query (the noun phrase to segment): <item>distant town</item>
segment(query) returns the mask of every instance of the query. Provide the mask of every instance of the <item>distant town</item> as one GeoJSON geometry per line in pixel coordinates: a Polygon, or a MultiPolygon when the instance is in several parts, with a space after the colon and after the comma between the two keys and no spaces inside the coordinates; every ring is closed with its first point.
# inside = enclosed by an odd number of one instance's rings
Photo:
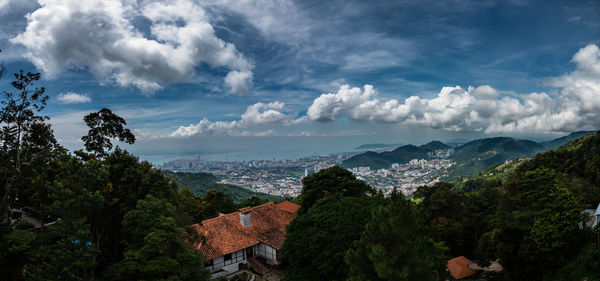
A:
{"type": "MultiPolygon", "coordinates": [[[[341,153],[308,157],[291,160],[281,159],[241,161],[232,162],[226,161],[208,161],[200,159],[180,159],[167,162],[160,168],[176,172],[189,172],[196,173],[201,172],[213,174],[220,178],[220,183],[231,184],[249,188],[257,192],[286,197],[297,197],[301,191],[303,178],[326,168],[337,165],[341,166],[343,161],[358,153],[341,153]]],[[[406,163],[394,163],[388,168],[373,170],[369,167],[355,167],[349,169],[354,175],[368,183],[385,194],[389,194],[395,187],[407,195],[412,194],[418,186],[435,183],[448,174],[447,169],[454,164],[448,157],[453,153],[453,149],[444,149],[430,153],[428,160],[422,159],[413,159],[406,163]]]]}

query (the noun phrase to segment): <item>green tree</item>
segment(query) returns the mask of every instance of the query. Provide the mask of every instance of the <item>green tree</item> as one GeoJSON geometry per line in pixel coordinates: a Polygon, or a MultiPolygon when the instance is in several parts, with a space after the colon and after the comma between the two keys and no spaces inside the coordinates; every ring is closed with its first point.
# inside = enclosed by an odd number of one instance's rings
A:
{"type": "Polygon", "coordinates": [[[8,280],[24,280],[25,276],[23,270],[24,266],[32,261],[32,252],[34,251],[35,235],[29,231],[17,228],[12,228],[8,229],[0,229],[0,273],[2,273],[2,277],[8,280]]]}
{"type": "Polygon", "coordinates": [[[48,98],[43,87],[39,88],[33,85],[40,79],[40,73],[24,73],[22,70],[14,75],[15,80],[10,83],[15,91],[3,91],[2,96],[0,114],[0,142],[2,146],[0,153],[0,172],[4,181],[3,195],[0,205],[0,210],[4,215],[8,205],[14,200],[15,189],[23,185],[23,176],[28,170],[37,165],[44,165],[45,159],[48,153],[57,146],[49,124],[45,123],[48,117],[38,114],[45,109],[48,98]]]}
{"type": "Polygon", "coordinates": [[[88,127],[90,128],[87,135],[81,138],[87,151],[94,153],[97,156],[102,157],[106,156],[108,151],[112,149],[111,139],[115,138],[121,141],[132,145],[135,141],[135,137],[129,129],[125,128],[126,122],[123,118],[113,113],[110,109],[102,108],[101,110],[89,114],[84,117],[84,120],[88,127]]]}
{"type": "Polygon", "coordinates": [[[198,206],[199,210],[199,214],[202,220],[216,216],[220,213],[230,213],[236,211],[237,209],[231,198],[222,192],[218,191],[214,189],[209,189],[205,195],[201,199],[198,206]]]}
{"type": "Polygon", "coordinates": [[[299,199],[301,206],[299,213],[300,214],[307,212],[319,199],[332,195],[341,196],[363,196],[370,193],[372,195],[376,193],[375,189],[374,189],[363,181],[358,179],[347,170],[337,166],[334,166],[320,171],[307,177],[302,180],[303,187],[299,199]]]}
{"type": "Polygon", "coordinates": [[[245,200],[238,204],[236,205],[241,208],[243,207],[252,206],[252,207],[264,204],[268,202],[269,202],[269,200],[262,198],[258,198],[260,197],[254,195],[249,198],[245,200]]]}
{"type": "Polygon", "coordinates": [[[497,229],[494,238],[496,251],[507,274],[513,278],[525,278],[529,280],[540,280],[543,276],[551,273],[553,269],[567,262],[570,257],[574,256],[578,248],[578,237],[580,233],[576,224],[581,220],[581,205],[564,185],[566,181],[565,175],[557,173],[551,169],[541,167],[522,174],[518,173],[514,174],[505,186],[506,194],[501,199],[498,206],[497,219],[495,225],[497,229]]]}
{"type": "Polygon", "coordinates": [[[173,205],[163,200],[148,194],[145,199],[139,200],[135,209],[127,213],[123,219],[123,227],[128,236],[126,240],[126,249],[123,260],[112,265],[107,272],[107,277],[112,280],[208,280],[210,274],[204,268],[204,261],[200,252],[192,248],[186,241],[186,236],[184,230],[178,226],[175,219],[176,209],[173,205]]]}
{"type": "Polygon", "coordinates": [[[580,205],[576,199],[560,180],[557,180],[552,187],[548,196],[550,204],[550,211],[543,215],[534,219],[533,225],[530,230],[530,234],[537,247],[543,252],[551,253],[570,244],[576,236],[574,234],[578,229],[578,222],[583,221],[580,205]]]}
{"type": "Polygon", "coordinates": [[[376,207],[371,219],[367,224],[359,240],[354,242],[346,254],[345,261],[349,269],[348,280],[357,281],[395,280],[399,281],[424,280],[441,280],[441,275],[445,275],[444,271],[443,246],[436,244],[426,234],[426,228],[413,205],[395,190],[382,206],[376,207]]]}
{"type": "Polygon", "coordinates": [[[419,201],[418,208],[419,212],[424,219],[425,224],[429,227],[428,233],[434,240],[443,242],[450,248],[450,252],[454,255],[463,255],[472,251],[469,242],[475,239],[467,225],[469,215],[466,211],[466,206],[467,198],[464,193],[454,190],[454,186],[449,183],[442,182],[431,186],[420,186],[414,196],[419,201]]]}
{"type": "Polygon", "coordinates": [[[200,198],[195,197],[191,191],[187,186],[183,186],[179,192],[181,197],[180,206],[179,204],[180,209],[184,211],[183,213],[187,214],[189,216],[190,222],[189,224],[191,224],[199,222],[203,220],[202,213],[200,207],[200,198]]]}
{"type": "Polygon", "coordinates": [[[370,197],[363,196],[359,197],[344,197],[340,198],[330,197],[320,200],[306,213],[300,215],[288,225],[286,239],[282,250],[285,261],[288,265],[285,275],[284,280],[288,281],[297,280],[346,280],[348,272],[348,267],[344,262],[344,256],[354,241],[358,240],[371,216],[371,211],[384,200],[379,196],[370,197]]]}

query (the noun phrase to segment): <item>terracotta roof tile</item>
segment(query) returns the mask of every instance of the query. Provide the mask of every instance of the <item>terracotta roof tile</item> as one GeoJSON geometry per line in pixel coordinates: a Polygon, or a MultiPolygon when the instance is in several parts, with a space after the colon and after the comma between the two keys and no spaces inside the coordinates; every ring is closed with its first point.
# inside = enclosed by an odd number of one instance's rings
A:
{"type": "Polygon", "coordinates": [[[200,234],[206,237],[205,242],[194,246],[201,251],[208,260],[252,246],[261,242],[270,246],[278,250],[282,248],[285,237],[286,226],[296,217],[296,211],[300,206],[291,202],[286,203],[282,205],[270,202],[265,204],[250,208],[248,207],[239,210],[247,213],[249,211],[251,215],[251,224],[247,227],[243,227],[240,222],[239,212],[222,215],[218,217],[205,220],[198,224],[193,225],[200,234]]]}
{"type": "Polygon", "coordinates": [[[277,204],[278,207],[284,210],[294,213],[296,213],[300,207],[300,205],[286,200],[287,201],[283,201],[277,204]]]}
{"type": "Polygon", "coordinates": [[[477,273],[468,266],[473,263],[473,262],[469,260],[465,257],[464,256],[460,256],[452,259],[448,261],[447,265],[447,269],[450,273],[451,276],[455,279],[460,279],[468,277],[477,273]]]}

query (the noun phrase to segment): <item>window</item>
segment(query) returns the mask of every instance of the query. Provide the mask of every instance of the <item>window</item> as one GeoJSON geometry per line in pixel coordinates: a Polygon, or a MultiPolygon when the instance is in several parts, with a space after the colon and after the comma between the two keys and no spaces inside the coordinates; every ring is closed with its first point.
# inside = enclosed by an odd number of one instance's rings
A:
{"type": "Polygon", "coordinates": [[[224,255],[223,258],[223,266],[228,265],[235,263],[242,262],[245,258],[244,250],[241,250],[236,252],[224,255]]]}

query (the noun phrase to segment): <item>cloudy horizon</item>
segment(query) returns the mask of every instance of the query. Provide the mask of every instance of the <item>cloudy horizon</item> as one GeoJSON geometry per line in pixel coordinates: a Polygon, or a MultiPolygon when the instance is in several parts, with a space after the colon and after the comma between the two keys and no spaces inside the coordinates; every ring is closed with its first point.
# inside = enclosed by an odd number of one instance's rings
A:
{"type": "MultiPolygon", "coordinates": [[[[51,99],[46,111],[59,142],[71,150],[81,148],[80,137],[87,132],[82,119],[85,114],[107,107],[124,117],[139,140],[127,148],[147,160],[159,155],[209,155],[215,159],[288,158],[319,153],[351,151],[362,143],[423,143],[433,140],[447,141],[502,136],[540,140],[563,136],[571,132],[600,129],[600,4],[594,1],[435,1],[425,4],[421,1],[375,1],[369,4],[358,1],[280,1],[178,0],[172,1],[132,0],[26,1],[1,0],[0,58],[11,72],[21,69],[42,72],[43,79],[38,85],[46,87],[51,99]]],[[[0,89],[8,90],[9,74],[1,79],[0,89]]]]}

